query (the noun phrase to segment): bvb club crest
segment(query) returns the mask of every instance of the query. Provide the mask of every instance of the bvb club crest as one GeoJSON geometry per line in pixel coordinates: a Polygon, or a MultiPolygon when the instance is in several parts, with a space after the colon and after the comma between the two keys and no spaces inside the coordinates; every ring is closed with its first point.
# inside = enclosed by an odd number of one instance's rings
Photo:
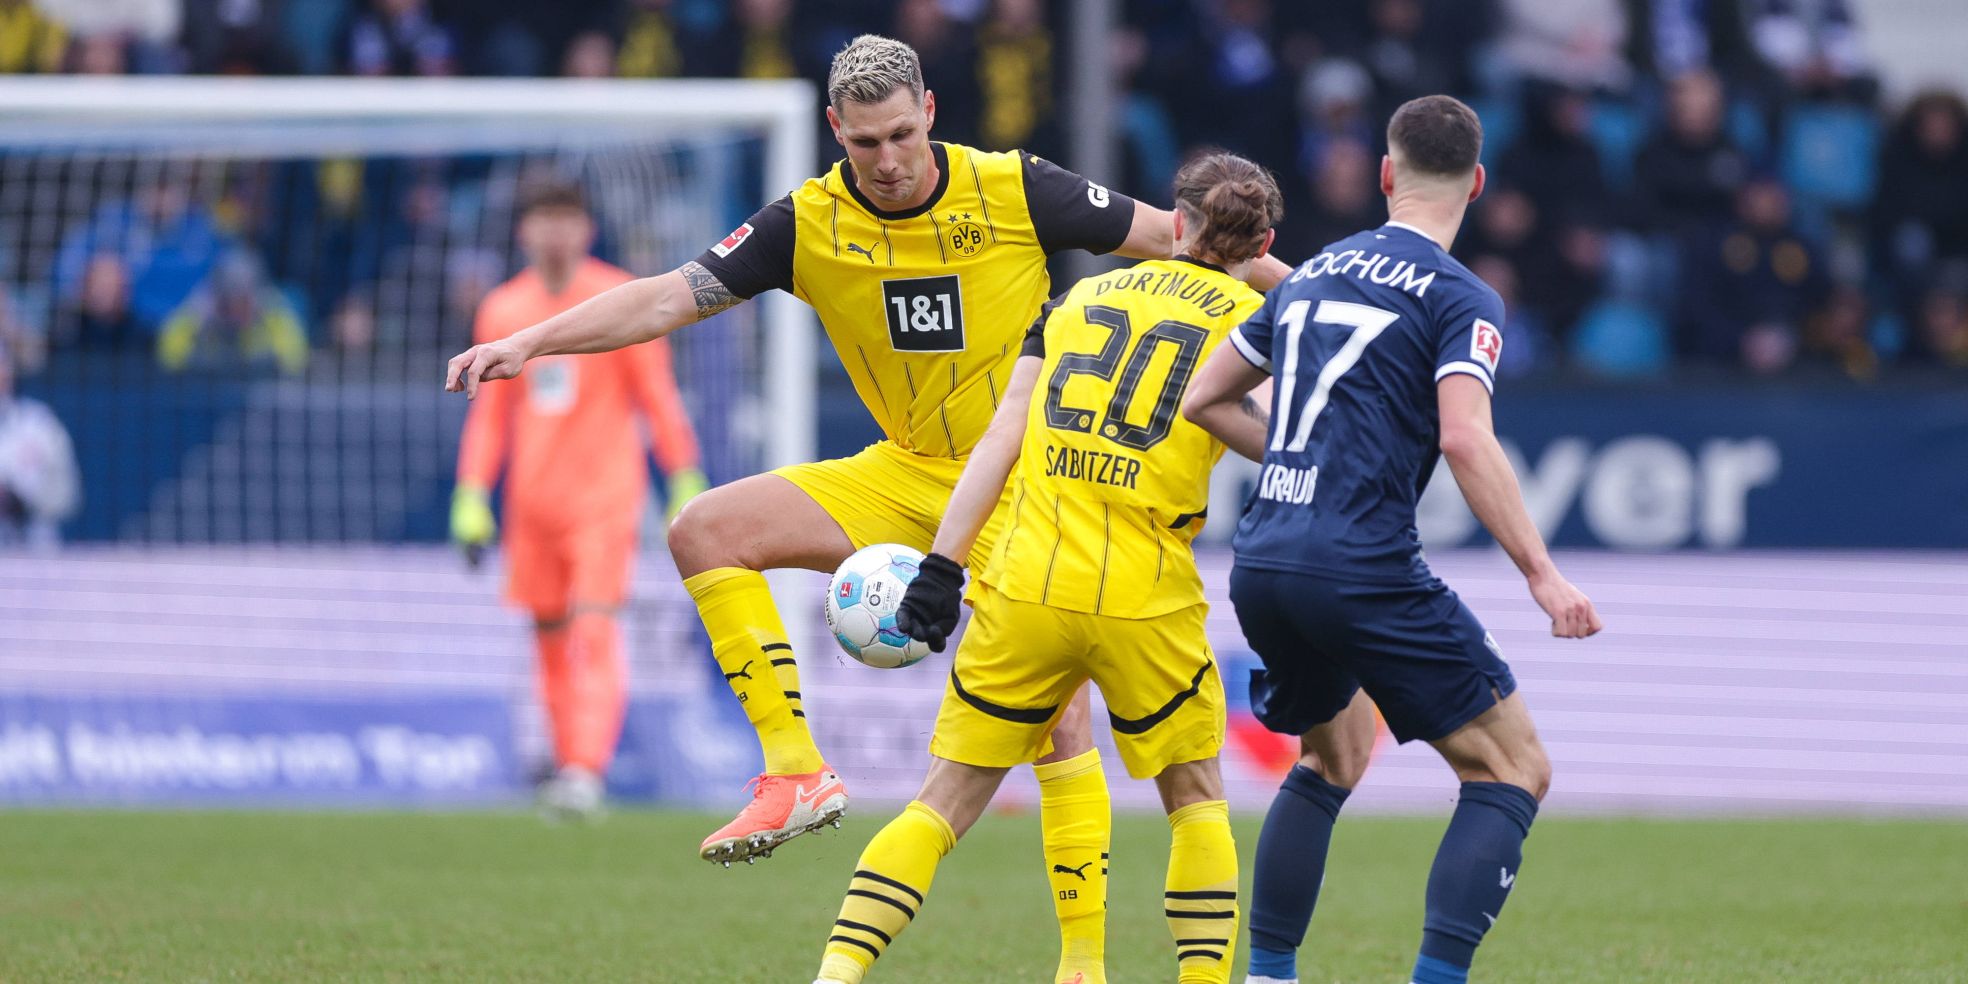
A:
{"type": "Polygon", "coordinates": [[[949,245],[954,253],[961,257],[973,257],[982,250],[986,244],[986,233],[980,225],[970,220],[970,214],[957,215],[950,215],[951,224],[946,234],[949,245]]]}

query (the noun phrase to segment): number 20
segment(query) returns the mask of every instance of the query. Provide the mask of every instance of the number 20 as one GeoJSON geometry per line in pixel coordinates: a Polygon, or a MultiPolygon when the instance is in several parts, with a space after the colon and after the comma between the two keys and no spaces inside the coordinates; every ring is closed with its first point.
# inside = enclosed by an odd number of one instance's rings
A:
{"type": "Polygon", "coordinates": [[[1296,429],[1291,428],[1301,338],[1310,300],[1297,300],[1288,305],[1278,321],[1286,328],[1284,363],[1278,375],[1277,405],[1281,408],[1269,447],[1270,451],[1303,452],[1309,442],[1314,424],[1329,402],[1332,388],[1342,376],[1356,365],[1369,344],[1400,317],[1397,313],[1357,303],[1322,300],[1312,318],[1315,322],[1354,328],[1348,339],[1320,371],[1313,390],[1298,414],[1296,429]]]}

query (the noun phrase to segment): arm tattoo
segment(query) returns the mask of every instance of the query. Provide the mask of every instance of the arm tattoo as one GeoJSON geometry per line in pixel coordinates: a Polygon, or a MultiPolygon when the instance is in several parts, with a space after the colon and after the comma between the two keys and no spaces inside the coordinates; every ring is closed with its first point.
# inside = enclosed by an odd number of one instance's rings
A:
{"type": "Polygon", "coordinates": [[[737,305],[744,299],[737,297],[713,274],[695,260],[684,263],[679,269],[692,292],[698,319],[707,318],[737,305]]]}
{"type": "Polygon", "coordinates": [[[1259,422],[1268,430],[1271,421],[1269,409],[1262,405],[1251,396],[1247,394],[1241,398],[1240,408],[1247,416],[1259,422]]]}

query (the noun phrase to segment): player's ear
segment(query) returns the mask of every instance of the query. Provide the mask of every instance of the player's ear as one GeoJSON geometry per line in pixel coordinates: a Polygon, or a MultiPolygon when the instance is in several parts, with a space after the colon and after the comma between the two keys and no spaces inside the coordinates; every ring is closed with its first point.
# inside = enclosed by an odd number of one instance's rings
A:
{"type": "Polygon", "coordinates": [[[841,133],[841,120],[836,110],[832,105],[828,105],[825,111],[827,119],[836,142],[845,148],[845,141],[841,133]]]}
{"type": "Polygon", "coordinates": [[[936,104],[934,92],[926,89],[923,96],[922,105],[925,118],[924,129],[926,133],[933,128],[936,112],[936,104]]]}
{"type": "Polygon", "coordinates": [[[1486,170],[1482,164],[1477,163],[1473,173],[1473,182],[1468,201],[1474,202],[1482,193],[1486,185],[1486,170]]]}
{"type": "Polygon", "coordinates": [[[1253,258],[1256,259],[1268,255],[1275,240],[1276,232],[1275,228],[1267,229],[1264,240],[1258,251],[1253,258]]]}
{"type": "Polygon", "coordinates": [[[1390,155],[1383,155],[1380,168],[1379,182],[1382,195],[1391,198],[1394,193],[1394,180],[1393,163],[1390,155]]]}
{"type": "Polygon", "coordinates": [[[1184,237],[1184,220],[1181,207],[1171,209],[1172,219],[1172,243],[1180,243],[1184,237]]]}

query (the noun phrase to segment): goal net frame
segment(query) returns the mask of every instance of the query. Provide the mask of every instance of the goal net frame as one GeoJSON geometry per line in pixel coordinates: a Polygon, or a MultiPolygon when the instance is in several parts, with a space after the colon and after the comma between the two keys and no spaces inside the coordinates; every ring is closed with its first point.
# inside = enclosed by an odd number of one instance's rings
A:
{"type": "MultiPolygon", "coordinates": [[[[197,77],[18,77],[0,78],[0,147],[34,127],[169,119],[215,124],[276,120],[349,125],[377,119],[560,129],[590,124],[647,129],[650,136],[708,126],[750,129],[764,137],[763,178],[759,206],[794,189],[809,177],[817,152],[815,87],[803,80],[331,79],[197,77]]],[[[810,310],[790,295],[775,291],[760,297],[764,364],[760,384],[769,420],[760,446],[765,469],[813,460],[817,438],[816,323],[810,310]]]]}

